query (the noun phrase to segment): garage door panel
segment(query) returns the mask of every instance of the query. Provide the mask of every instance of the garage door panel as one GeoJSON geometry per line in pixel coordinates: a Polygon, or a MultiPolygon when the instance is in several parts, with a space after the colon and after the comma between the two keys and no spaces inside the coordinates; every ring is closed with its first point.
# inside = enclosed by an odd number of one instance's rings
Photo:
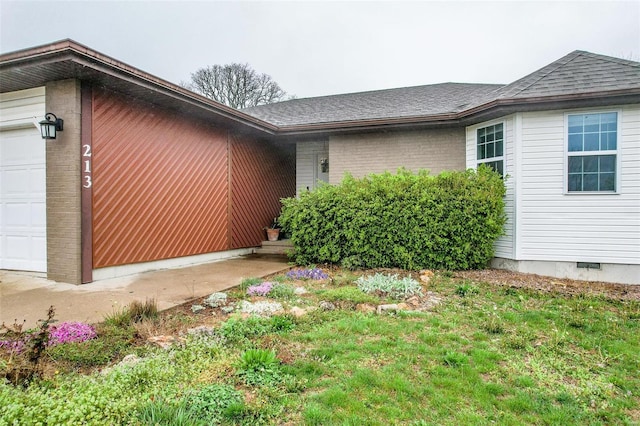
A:
{"type": "Polygon", "coordinates": [[[34,128],[21,129],[2,132],[1,138],[3,142],[0,147],[0,158],[2,158],[2,165],[6,167],[16,165],[20,166],[27,165],[42,165],[45,161],[45,152],[44,147],[45,141],[40,137],[38,129],[34,128]]]}
{"type": "Polygon", "coordinates": [[[0,132],[0,268],[46,272],[46,185],[45,142],[40,136],[38,130],[33,128],[4,131],[0,132]]]}

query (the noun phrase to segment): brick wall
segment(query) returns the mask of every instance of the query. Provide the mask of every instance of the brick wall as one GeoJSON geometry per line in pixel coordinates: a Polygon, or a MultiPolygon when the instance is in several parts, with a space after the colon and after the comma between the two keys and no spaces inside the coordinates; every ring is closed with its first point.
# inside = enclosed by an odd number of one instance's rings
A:
{"type": "Polygon", "coordinates": [[[405,167],[414,171],[421,169],[429,169],[432,174],[437,174],[444,170],[465,170],[465,128],[456,128],[454,129],[442,129],[349,135],[331,136],[330,141],[329,155],[330,171],[329,179],[330,183],[338,183],[346,171],[357,177],[361,177],[367,174],[387,171],[394,172],[400,167],[405,167]]]}
{"type": "Polygon", "coordinates": [[[76,284],[81,284],[81,197],[80,185],[81,117],[81,107],[80,82],[75,79],[46,83],[46,111],[53,113],[64,120],[64,130],[58,133],[56,140],[48,141],[46,145],[47,235],[47,277],[53,280],[76,284]]]}

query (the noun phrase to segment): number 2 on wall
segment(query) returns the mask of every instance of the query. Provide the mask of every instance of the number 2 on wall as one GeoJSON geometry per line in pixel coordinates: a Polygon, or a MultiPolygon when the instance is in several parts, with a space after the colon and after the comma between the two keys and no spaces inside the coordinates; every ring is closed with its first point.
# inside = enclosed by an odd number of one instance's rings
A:
{"type": "Polygon", "coordinates": [[[83,146],[83,159],[84,157],[83,166],[83,188],[91,188],[92,184],[91,169],[91,147],[88,143],[83,146]]]}

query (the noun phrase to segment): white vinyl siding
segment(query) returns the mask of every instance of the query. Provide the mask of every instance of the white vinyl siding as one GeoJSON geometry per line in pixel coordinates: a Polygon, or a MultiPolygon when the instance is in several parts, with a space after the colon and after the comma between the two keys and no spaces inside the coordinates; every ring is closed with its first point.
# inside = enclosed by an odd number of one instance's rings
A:
{"type": "Polygon", "coordinates": [[[574,111],[548,111],[522,114],[522,162],[518,171],[522,189],[518,195],[519,221],[519,252],[522,259],[527,260],[640,264],[640,105],[619,107],[620,134],[618,140],[619,171],[616,186],[618,193],[565,193],[567,159],[565,143],[567,135],[566,114],[595,113],[602,111],[597,109],[574,111]]]}
{"type": "Polygon", "coordinates": [[[515,189],[515,185],[517,177],[515,171],[514,129],[515,117],[513,115],[494,121],[482,123],[467,128],[466,133],[466,167],[476,169],[478,164],[477,151],[477,130],[483,128],[497,124],[503,124],[504,139],[503,154],[505,183],[507,190],[505,200],[505,212],[507,216],[507,221],[505,225],[505,234],[496,241],[495,246],[495,256],[513,259],[515,258],[515,222],[516,218],[515,189]]]}
{"type": "Polygon", "coordinates": [[[318,175],[318,159],[323,158],[329,158],[329,151],[328,142],[324,141],[312,141],[310,142],[300,142],[296,144],[296,195],[299,196],[301,192],[314,189],[317,185],[318,175]]]}

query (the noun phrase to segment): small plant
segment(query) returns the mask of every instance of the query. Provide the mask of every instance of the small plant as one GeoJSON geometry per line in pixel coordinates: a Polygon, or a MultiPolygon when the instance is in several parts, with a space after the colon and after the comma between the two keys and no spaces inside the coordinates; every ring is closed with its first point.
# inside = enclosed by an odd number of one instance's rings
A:
{"type": "Polygon", "coordinates": [[[293,280],[305,280],[307,279],[320,280],[326,279],[330,276],[322,270],[318,268],[313,268],[311,269],[292,269],[286,273],[286,277],[293,280]]]}
{"type": "Polygon", "coordinates": [[[501,319],[497,316],[492,314],[483,322],[482,327],[484,330],[491,334],[502,334],[505,332],[505,328],[501,319]]]}
{"type": "Polygon", "coordinates": [[[270,385],[279,380],[280,376],[279,366],[280,362],[277,358],[276,354],[273,350],[259,349],[249,349],[242,354],[238,366],[238,374],[247,385],[270,385]]]}
{"type": "Polygon", "coordinates": [[[272,288],[268,296],[275,299],[286,300],[290,300],[295,298],[295,291],[293,287],[289,285],[280,283],[275,283],[272,288]]]}
{"type": "Polygon", "coordinates": [[[51,324],[55,321],[54,317],[55,313],[55,308],[51,305],[47,312],[47,317],[43,320],[39,320],[39,325],[32,333],[20,333],[20,338],[12,342],[4,344],[12,349],[9,359],[2,370],[0,377],[4,377],[9,380],[12,384],[28,387],[34,379],[41,375],[41,368],[40,361],[49,343],[50,329],[51,324]]]}
{"type": "Polygon", "coordinates": [[[366,293],[376,293],[396,299],[404,299],[413,296],[422,294],[422,287],[417,281],[409,277],[399,279],[397,274],[389,275],[384,275],[377,273],[372,276],[364,276],[359,278],[356,282],[360,290],[366,293]]]}
{"type": "Polygon", "coordinates": [[[249,287],[261,284],[263,280],[259,278],[247,278],[242,280],[241,285],[240,283],[239,288],[242,292],[246,291],[249,287]]]}
{"type": "Polygon", "coordinates": [[[457,352],[447,352],[443,358],[443,363],[450,367],[460,367],[464,365],[468,362],[467,356],[461,353],[457,352]]]}
{"type": "Polygon", "coordinates": [[[294,318],[290,315],[275,315],[270,318],[270,323],[272,331],[277,332],[284,332],[292,330],[295,326],[294,318]]]}
{"type": "Polygon", "coordinates": [[[246,371],[260,371],[271,367],[279,363],[276,354],[273,350],[259,349],[249,349],[242,354],[239,365],[239,368],[246,371]]]}
{"type": "Polygon", "coordinates": [[[144,303],[139,301],[132,302],[129,306],[129,314],[131,318],[132,322],[138,323],[146,319],[153,319],[157,318],[158,314],[158,310],[157,305],[155,299],[146,299],[144,303]]]}
{"type": "Polygon", "coordinates": [[[146,319],[156,319],[158,316],[158,309],[155,299],[148,299],[144,301],[146,302],[134,301],[126,307],[120,310],[116,310],[112,314],[105,316],[105,323],[113,326],[124,327],[132,324],[141,322],[146,319]]]}
{"type": "Polygon", "coordinates": [[[51,327],[48,345],[53,346],[66,343],[75,342],[82,342],[96,338],[97,335],[94,327],[88,324],[77,322],[64,322],[56,326],[51,327]]]}
{"type": "Polygon", "coordinates": [[[191,415],[196,419],[204,421],[208,424],[218,424],[225,418],[233,415],[235,408],[230,408],[243,404],[243,399],[242,394],[231,386],[227,385],[212,384],[199,389],[188,396],[185,401],[191,415]]]}
{"type": "Polygon", "coordinates": [[[266,296],[270,293],[274,286],[272,282],[266,281],[259,284],[248,287],[247,291],[247,295],[252,296],[266,296]]]}
{"type": "Polygon", "coordinates": [[[342,286],[344,287],[333,288],[319,293],[319,296],[324,300],[332,302],[347,302],[355,304],[364,303],[372,303],[374,304],[379,302],[378,298],[372,295],[365,293],[353,286],[342,286]]]}
{"type": "Polygon", "coordinates": [[[479,289],[475,286],[469,283],[466,282],[456,287],[455,291],[455,295],[456,294],[462,297],[465,297],[469,295],[475,295],[479,294],[479,289]]]}
{"type": "Polygon", "coordinates": [[[185,402],[177,403],[177,404],[168,402],[161,399],[156,399],[143,406],[139,414],[138,418],[143,425],[156,426],[156,425],[179,426],[196,426],[209,424],[206,422],[196,419],[191,413],[185,402]]]}

